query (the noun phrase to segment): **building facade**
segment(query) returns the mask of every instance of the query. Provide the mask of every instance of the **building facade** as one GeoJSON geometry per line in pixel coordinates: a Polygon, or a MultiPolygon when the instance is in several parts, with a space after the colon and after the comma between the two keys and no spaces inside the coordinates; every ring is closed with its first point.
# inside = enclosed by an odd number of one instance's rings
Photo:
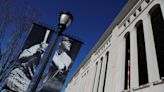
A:
{"type": "Polygon", "coordinates": [[[70,80],[67,85],[65,92],[164,92],[164,0],[129,0],[125,6],[97,43],[85,59],[83,64],[79,68],[74,75],[70,80]]]}

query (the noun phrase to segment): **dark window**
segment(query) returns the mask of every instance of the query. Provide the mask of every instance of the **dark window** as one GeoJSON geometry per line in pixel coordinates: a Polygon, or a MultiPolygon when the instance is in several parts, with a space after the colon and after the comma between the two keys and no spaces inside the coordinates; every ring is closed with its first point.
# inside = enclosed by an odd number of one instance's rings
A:
{"type": "Polygon", "coordinates": [[[127,22],[130,23],[130,19],[128,19],[127,22]]]}
{"type": "Polygon", "coordinates": [[[141,5],[138,9],[139,12],[141,12],[142,8],[141,10],[141,5]]]}
{"type": "Polygon", "coordinates": [[[130,72],[130,64],[129,66],[130,62],[130,33],[129,32],[125,35],[126,43],[126,48],[125,52],[126,50],[125,54],[126,52],[125,56],[126,54],[125,59],[125,81],[124,84],[125,82],[124,87],[125,90],[130,88],[130,74],[127,73],[130,72]]]}
{"type": "Polygon", "coordinates": [[[109,56],[109,52],[107,52],[106,55],[106,60],[105,73],[103,85],[103,92],[105,91],[105,87],[106,77],[108,66],[109,56]]]}
{"type": "Polygon", "coordinates": [[[126,27],[126,23],[124,23],[124,27],[126,27]]]}
{"type": "Polygon", "coordinates": [[[136,12],[132,15],[135,17],[136,17],[136,12]]]}
{"type": "Polygon", "coordinates": [[[100,71],[98,81],[97,92],[98,92],[100,82],[101,72],[102,68],[103,56],[101,59],[101,63],[100,61],[101,64],[100,69],[99,73],[100,71]]]}
{"type": "Polygon", "coordinates": [[[146,3],[149,3],[151,1],[149,0],[145,0],[146,3]]]}
{"type": "Polygon", "coordinates": [[[152,7],[152,11],[150,11],[152,25],[154,37],[155,44],[157,57],[159,70],[160,76],[160,77],[164,77],[164,21],[161,10],[159,5],[156,5],[153,9],[152,7]]]}
{"type": "Polygon", "coordinates": [[[142,21],[139,21],[136,26],[137,30],[137,38],[138,52],[138,62],[139,76],[139,85],[142,85],[148,83],[148,79],[147,64],[146,54],[145,47],[145,43],[144,39],[143,26],[142,21]]]}

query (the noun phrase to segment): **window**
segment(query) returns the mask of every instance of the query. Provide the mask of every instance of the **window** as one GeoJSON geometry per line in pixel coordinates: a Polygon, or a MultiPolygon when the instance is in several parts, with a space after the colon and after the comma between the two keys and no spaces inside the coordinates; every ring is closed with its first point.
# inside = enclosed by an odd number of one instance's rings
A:
{"type": "Polygon", "coordinates": [[[146,3],[149,3],[151,1],[149,0],[145,0],[146,3]]]}
{"type": "Polygon", "coordinates": [[[130,23],[130,19],[128,19],[127,22],[130,23]]]}
{"type": "Polygon", "coordinates": [[[130,33],[129,32],[125,35],[126,43],[126,47],[125,54],[126,52],[125,57],[125,76],[124,87],[125,91],[126,89],[130,89],[130,33]]]}
{"type": "Polygon", "coordinates": [[[138,62],[139,76],[139,85],[142,85],[148,83],[148,79],[147,64],[146,53],[145,46],[144,35],[143,30],[143,26],[142,21],[140,21],[136,24],[137,34],[137,40],[138,54],[138,62]]]}
{"type": "Polygon", "coordinates": [[[106,77],[108,66],[109,56],[109,52],[107,52],[106,55],[106,60],[105,73],[103,85],[103,92],[105,91],[105,87],[106,77]]]}
{"type": "Polygon", "coordinates": [[[126,23],[124,23],[124,27],[126,27],[126,23]]]}
{"type": "Polygon", "coordinates": [[[153,31],[155,44],[157,57],[159,70],[160,76],[160,77],[164,77],[164,20],[162,14],[161,9],[159,5],[157,5],[153,7],[150,12],[151,19],[153,31]]]}
{"type": "Polygon", "coordinates": [[[141,10],[141,5],[138,9],[139,12],[141,12],[142,8],[141,10]]]}
{"type": "Polygon", "coordinates": [[[100,71],[98,81],[97,92],[98,92],[100,81],[101,73],[102,67],[103,57],[101,57],[101,63],[100,61],[101,64],[100,69],[99,73],[100,71]]]}
{"type": "Polygon", "coordinates": [[[136,17],[136,12],[132,15],[135,17],[136,17]]]}

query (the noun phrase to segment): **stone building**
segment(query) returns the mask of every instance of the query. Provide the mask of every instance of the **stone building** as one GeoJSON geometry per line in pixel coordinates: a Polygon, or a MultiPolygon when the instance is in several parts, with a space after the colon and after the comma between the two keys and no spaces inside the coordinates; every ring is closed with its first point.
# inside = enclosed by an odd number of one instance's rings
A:
{"type": "Polygon", "coordinates": [[[97,43],[84,60],[84,62],[75,73],[69,81],[65,90],[65,92],[164,92],[164,0],[129,0],[125,6],[119,14],[105,32],[97,43]]]}

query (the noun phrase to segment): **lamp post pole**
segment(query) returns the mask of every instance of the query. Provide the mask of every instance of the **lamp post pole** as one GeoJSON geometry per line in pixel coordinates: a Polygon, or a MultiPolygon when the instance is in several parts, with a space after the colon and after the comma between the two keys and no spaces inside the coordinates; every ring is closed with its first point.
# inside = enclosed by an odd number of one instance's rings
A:
{"type": "Polygon", "coordinates": [[[33,81],[29,86],[26,92],[35,92],[37,88],[43,73],[44,73],[44,71],[46,67],[50,57],[52,54],[54,47],[55,47],[60,36],[66,28],[67,27],[71,24],[72,20],[73,19],[71,14],[67,12],[61,12],[59,20],[58,29],[56,35],[55,34],[51,37],[53,38],[55,38],[51,40],[52,43],[48,48],[45,53],[43,57],[40,61],[40,62],[44,62],[43,63],[40,68],[40,70],[37,74],[37,76],[35,73],[34,77],[36,77],[32,79],[34,79],[33,81]]]}

